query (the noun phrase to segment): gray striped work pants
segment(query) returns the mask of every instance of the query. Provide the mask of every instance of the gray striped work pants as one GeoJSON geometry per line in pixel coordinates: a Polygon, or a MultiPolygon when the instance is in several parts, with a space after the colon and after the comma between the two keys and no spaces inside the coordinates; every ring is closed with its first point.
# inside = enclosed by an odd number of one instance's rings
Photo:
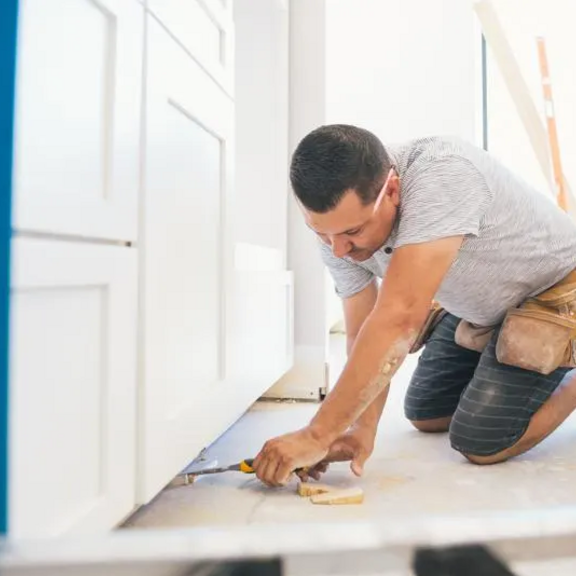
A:
{"type": "Polygon", "coordinates": [[[405,397],[405,416],[412,421],[422,421],[452,416],[449,432],[452,447],[464,454],[476,456],[494,455],[515,444],[525,432],[532,416],[546,401],[564,379],[573,376],[568,369],[561,368],[546,376],[538,373],[502,364],[495,357],[495,347],[498,331],[494,333],[491,341],[482,354],[461,347],[454,342],[454,335],[459,319],[448,313],[437,326],[423,349],[405,397]]]}

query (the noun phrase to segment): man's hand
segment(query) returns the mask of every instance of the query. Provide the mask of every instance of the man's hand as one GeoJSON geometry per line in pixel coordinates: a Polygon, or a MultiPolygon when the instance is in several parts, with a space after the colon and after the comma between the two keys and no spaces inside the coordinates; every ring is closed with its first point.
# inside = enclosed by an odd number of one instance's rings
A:
{"type": "Polygon", "coordinates": [[[309,477],[319,480],[322,473],[326,472],[330,463],[351,461],[350,467],[353,473],[357,476],[361,476],[363,472],[365,462],[370,458],[374,448],[375,432],[375,428],[366,426],[355,426],[332,443],[328,452],[322,461],[308,469],[297,474],[303,481],[307,481],[309,477]]]}
{"type": "Polygon", "coordinates": [[[298,468],[313,466],[323,460],[328,453],[329,445],[316,435],[310,427],[306,427],[300,430],[269,440],[254,460],[253,467],[258,478],[263,482],[271,486],[280,486],[286,484],[293,472],[298,468]]]}

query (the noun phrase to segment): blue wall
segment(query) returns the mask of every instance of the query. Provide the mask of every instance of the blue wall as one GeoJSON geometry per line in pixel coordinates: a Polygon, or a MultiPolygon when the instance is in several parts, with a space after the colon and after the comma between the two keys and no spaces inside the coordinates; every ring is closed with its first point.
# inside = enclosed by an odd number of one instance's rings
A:
{"type": "Polygon", "coordinates": [[[11,211],[12,181],[14,88],[16,52],[18,0],[0,0],[0,534],[6,533],[8,528],[8,395],[9,323],[11,211]]]}

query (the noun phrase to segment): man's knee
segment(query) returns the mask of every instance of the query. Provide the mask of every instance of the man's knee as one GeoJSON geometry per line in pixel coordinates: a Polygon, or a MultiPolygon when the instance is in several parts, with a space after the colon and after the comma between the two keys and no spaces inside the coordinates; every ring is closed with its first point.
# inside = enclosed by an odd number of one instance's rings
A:
{"type": "Polygon", "coordinates": [[[429,433],[434,433],[447,432],[450,426],[451,416],[448,417],[424,420],[409,420],[412,425],[418,430],[422,432],[429,433]]]}
{"type": "Polygon", "coordinates": [[[519,428],[505,429],[501,426],[502,422],[494,419],[479,412],[475,414],[458,410],[451,423],[449,430],[449,439],[452,448],[460,453],[470,462],[477,465],[490,465],[505,461],[508,457],[508,451],[519,439],[524,431],[519,428]]]}
{"type": "Polygon", "coordinates": [[[479,455],[467,454],[463,453],[463,455],[470,463],[482,466],[497,464],[503,462],[508,459],[507,451],[505,450],[496,454],[490,455],[479,455]]]}
{"type": "Polygon", "coordinates": [[[510,442],[502,442],[501,445],[492,443],[489,449],[484,446],[484,440],[480,435],[476,439],[463,441],[460,436],[455,436],[450,429],[450,443],[452,448],[462,454],[470,463],[482,466],[495,464],[503,462],[508,458],[507,453],[508,449],[514,444],[510,442]]]}

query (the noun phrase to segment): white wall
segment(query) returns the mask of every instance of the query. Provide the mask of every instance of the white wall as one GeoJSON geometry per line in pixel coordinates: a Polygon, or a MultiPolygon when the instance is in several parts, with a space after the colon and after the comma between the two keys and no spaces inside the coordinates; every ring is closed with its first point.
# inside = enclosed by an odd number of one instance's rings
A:
{"type": "MultiPolygon", "coordinates": [[[[307,132],[321,124],[338,122],[355,123],[373,131],[386,142],[439,133],[453,133],[480,143],[481,91],[479,81],[479,62],[480,34],[469,0],[291,0],[291,23],[290,152],[307,132]]],[[[332,283],[321,263],[315,240],[304,224],[296,206],[292,201],[289,210],[289,266],[295,273],[296,368],[284,382],[295,382],[310,395],[324,377],[323,366],[327,356],[328,329],[341,315],[341,303],[335,296],[332,283]]]]}
{"type": "Polygon", "coordinates": [[[235,185],[236,221],[236,238],[238,242],[258,245],[277,250],[281,268],[285,268],[287,247],[288,147],[288,6],[284,0],[233,0],[236,43],[235,65],[236,137],[235,185]]]}
{"type": "MultiPolygon", "coordinates": [[[[481,123],[480,33],[469,0],[332,0],[327,4],[326,57],[326,122],[331,123],[349,123],[359,125],[374,132],[384,143],[437,134],[454,134],[481,144],[481,123]]],[[[332,326],[341,314],[341,303],[334,293],[332,280],[326,279],[327,327],[332,326]]]]}
{"type": "MultiPolygon", "coordinates": [[[[573,160],[576,153],[576,70],[572,56],[576,51],[573,10],[565,0],[495,0],[493,3],[532,97],[544,121],[544,108],[536,42],[536,35],[545,36],[563,168],[573,189],[576,182],[576,166],[573,160]]],[[[488,53],[488,143],[490,152],[498,156],[512,169],[548,195],[549,188],[531,147],[530,143],[489,46],[488,53]]]]}
{"type": "MultiPolygon", "coordinates": [[[[325,122],[326,92],[325,74],[326,62],[324,30],[326,25],[326,3],[322,0],[292,0],[291,4],[290,65],[291,84],[290,89],[290,153],[310,130],[325,122]]],[[[295,273],[296,291],[295,295],[296,317],[295,334],[297,346],[320,347],[324,345],[324,323],[318,321],[319,312],[323,315],[323,267],[319,265],[317,242],[313,235],[305,225],[297,204],[291,195],[289,214],[289,229],[290,237],[289,264],[295,273]]]]}
{"type": "MultiPolygon", "coordinates": [[[[267,395],[300,398],[317,398],[324,381],[326,356],[327,336],[325,326],[325,306],[324,269],[320,260],[315,238],[305,225],[299,209],[290,193],[288,215],[288,267],[294,274],[295,345],[294,352],[294,369],[271,390],[267,395]]],[[[298,143],[310,130],[325,122],[326,93],[325,74],[325,44],[324,31],[326,26],[325,0],[290,0],[290,115],[289,142],[291,154],[298,143]]]]}
{"type": "Polygon", "coordinates": [[[476,90],[476,54],[480,41],[470,0],[332,0],[327,5],[327,69],[326,73],[327,121],[358,124],[373,131],[386,143],[426,135],[452,133],[477,142],[476,115],[479,109],[481,93],[476,90]]]}

